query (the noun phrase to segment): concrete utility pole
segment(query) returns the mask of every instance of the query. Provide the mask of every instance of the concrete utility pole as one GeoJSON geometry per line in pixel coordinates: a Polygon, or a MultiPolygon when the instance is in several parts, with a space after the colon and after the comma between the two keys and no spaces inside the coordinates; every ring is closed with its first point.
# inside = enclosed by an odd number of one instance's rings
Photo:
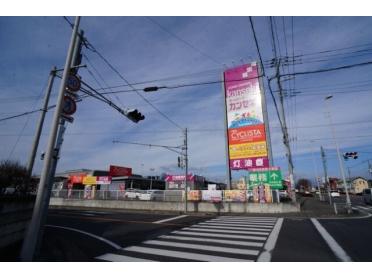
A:
{"type": "Polygon", "coordinates": [[[329,108],[327,104],[327,100],[331,99],[333,96],[330,95],[325,98],[325,101],[329,118],[331,130],[335,145],[336,145],[337,154],[339,165],[340,170],[342,178],[346,196],[346,208],[349,214],[350,213],[352,212],[351,207],[351,203],[348,191],[347,186],[344,169],[343,163],[340,152],[339,147],[339,145],[335,135],[335,132],[329,108]]]}
{"type": "Polygon", "coordinates": [[[223,102],[224,108],[223,106],[224,116],[224,122],[225,132],[224,130],[225,138],[225,145],[226,165],[226,179],[227,177],[226,184],[226,189],[229,190],[231,189],[231,173],[229,157],[229,148],[228,127],[227,108],[226,98],[225,85],[225,76],[223,73],[222,78],[223,81],[222,86],[223,102]]]}
{"type": "Polygon", "coordinates": [[[332,200],[330,192],[330,188],[328,176],[327,171],[326,158],[324,150],[322,146],[321,147],[321,156],[323,165],[325,181],[326,187],[328,192],[329,202],[331,206],[332,204],[332,200]]]}
{"type": "Polygon", "coordinates": [[[48,109],[49,100],[53,85],[55,76],[56,76],[56,67],[52,67],[54,68],[50,71],[49,78],[47,88],[45,94],[43,107],[40,116],[39,121],[37,125],[36,133],[34,139],[30,155],[27,166],[27,178],[31,178],[35,159],[43,126],[46,113],[48,109]]]}
{"type": "Polygon", "coordinates": [[[284,107],[284,100],[280,78],[280,60],[277,60],[276,65],[276,77],[278,89],[279,90],[280,108],[282,120],[281,126],[283,135],[283,142],[285,146],[286,150],[286,154],[288,162],[288,169],[290,182],[292,189],[291,187],[292,194],[291,192],[291,197],[293,202],[296,202],[296,195],[294,189],[295,185],[294,180],[293,167],[293,163],[290,145],[289,142],[288,130],[287,127],[285,114],[284,107]]]}
{"type": "Polygon", "coordinates": [[[185,213],[187,213],[187,206],[188,200],[187,193],[188,195],[187,186],[188,166],[188,141],[187,128],[185,128],[185,138],[184,142],[185,154],[185,213]]]}
{"type": "MultiPolygon", "coordinates": [[[[318,169],[316,163],[314,151],[312,148],[312,146],[310,146],[311,148],[312,157],[314,169],[315,175],[315,179],[318,187],[319,193],[319,198],[321,202],[323,199],[321,192],[319,180],[318,182],[318,169]]],[[[315,141],[309,141],[312,143],[315,141]]]]}
{"type": "Polygon", "coordinates": [[[48,184],[50,181],[50,175],[52,164],[52,160],[55,153],[54,151],[56,143],[57,133],[61,113],[64,101],[64,95],[66,87],[67,79],[69,75],[73,56],[75,43],[78,32],[78,29],[80,21],[80,17],[77,15],[73,29],[68,52],[59,91],[57,103],[53,118],[52,126],[45,155],[44,164],[40,179],[37,195],[34,207],[32,218],[25,237],[21,253],[21,261],[32,261],[34,258],[36,245],[39,241],[40,234],[39,234],[41,226],[43,226],[42,221],[45,218],[42,216],[48,213],[43,211],[45,199],[45,196],[49,194],[47,192],[48,184]]]}
{"type": "MultiPolygon", "coordinates": [[[[266,99],[264,88],[262,82],[262,78],[260,77],[258,79],[261,96],[261,100],[262,106],[264,124],[265,128],[266,140],[267,149],[269,162],[270,167],[274,167],[274,162],[272,152],[272,148],[270,131],[270,127],[267,108],[266,99]]],[[[257,64],[259,69],[258,72],[260,76],[261,74],[262,70],[259,64],[257,64]]]]}

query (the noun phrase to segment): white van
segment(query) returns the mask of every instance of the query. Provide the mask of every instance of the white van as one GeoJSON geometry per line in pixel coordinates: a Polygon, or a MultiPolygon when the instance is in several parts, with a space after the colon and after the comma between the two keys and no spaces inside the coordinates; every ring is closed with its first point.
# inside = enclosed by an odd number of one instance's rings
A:
{"type": "Polygon", "coordinates": [[[372,204],[372,191],[371,191],[372,189],[371,188],[367,188],[363,190],[363,199],[366,204],[372,204]]]}

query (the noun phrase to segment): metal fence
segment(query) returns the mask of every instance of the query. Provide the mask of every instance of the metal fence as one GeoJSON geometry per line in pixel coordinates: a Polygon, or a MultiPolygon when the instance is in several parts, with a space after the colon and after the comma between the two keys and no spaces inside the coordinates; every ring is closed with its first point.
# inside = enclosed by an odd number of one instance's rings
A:
{"type": "MultiPolygon", "coordinates": [[[[63,190],[52,190],[51,197],[56,198],[86,200],[121,200],[126,201],[130,200],[147,201],[176,202],[185,202],[185,190],[130,190],[132,189],[124,190],[99,190],[95,191],[79,190],[71,190],[65,189],[63,190]]],[[[208,202],[262,202],[276,203],[282,201],[278,190],[272,190],[268,193],[259,196],[250,190],[219,190],[215,191],[201,190],[189,190],[187,198],[189,202],[199,202],[203,201],[208,202]]]]}

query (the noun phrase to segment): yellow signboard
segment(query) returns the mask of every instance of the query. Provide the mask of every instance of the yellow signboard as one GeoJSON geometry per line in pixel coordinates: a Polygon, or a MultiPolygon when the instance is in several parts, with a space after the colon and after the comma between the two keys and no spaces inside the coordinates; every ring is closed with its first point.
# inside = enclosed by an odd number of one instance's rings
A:
{"type": "Polygon", "coordinates": [[[229,147],[230,159],[248,158],[261,157],[267,156],[266,141],[262,141],[260,142],[247,143],[230,145],[229,147]]]}
{"type": "Polygon", "coordinates": [[[97,184],[97,179],[96,181],[97,177],[95,176],[85,176],[83,179],[83,184],[86,185],[93,185],[97,184]]]}

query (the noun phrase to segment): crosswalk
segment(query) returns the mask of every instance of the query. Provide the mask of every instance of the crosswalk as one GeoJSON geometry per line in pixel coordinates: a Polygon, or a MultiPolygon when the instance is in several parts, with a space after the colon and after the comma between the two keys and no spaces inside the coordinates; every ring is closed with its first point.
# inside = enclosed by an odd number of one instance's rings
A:
{"type": "Polygon", "coordinates": [[[276,217],[248,217],[220,216],[220,217],[201,222],[194,225],[173,231],[169,234],[161,235],[154,239],[145,241],[137,245],[122,248],[114,253],[108,253],[95,258],[104,261],[142,262],[151,261],[163,261],[167,262],[184,261],[230,262],[242,262],[256,261],[263,249],[264,245],[278,220],[276,217]]]}

